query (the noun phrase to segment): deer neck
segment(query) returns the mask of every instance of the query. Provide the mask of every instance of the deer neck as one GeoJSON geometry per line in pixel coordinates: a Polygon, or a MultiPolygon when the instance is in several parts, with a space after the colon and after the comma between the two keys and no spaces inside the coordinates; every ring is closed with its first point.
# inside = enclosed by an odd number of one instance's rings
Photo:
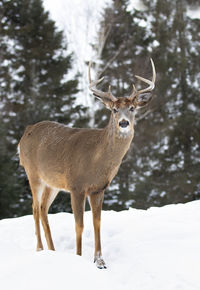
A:
{"type": "Polygon", "coordinates": [[[134,129],[132,128],[128,134],[123,134],[116,128],[116,124],[113,116],[112,113],[108,124],[104,129],[105,145],[104,147],[108,155],[108,159],[109,157],[113,158],[113,156],[115,161],[116,159],[116,163],[121,163],[122,160],[129,148],[134,135],[134,129]]]}

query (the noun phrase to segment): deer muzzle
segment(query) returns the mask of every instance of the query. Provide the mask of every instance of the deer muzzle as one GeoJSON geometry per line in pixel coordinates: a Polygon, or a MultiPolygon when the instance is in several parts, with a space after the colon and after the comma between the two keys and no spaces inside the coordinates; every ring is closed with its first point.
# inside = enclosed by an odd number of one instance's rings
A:
{"type": "Polygon", "coordinates": [[[119,124],[119,125],[121,128],[125,128],[129,126],[129,121],[128,121],[124,119],[120,121],[119,124]]]}

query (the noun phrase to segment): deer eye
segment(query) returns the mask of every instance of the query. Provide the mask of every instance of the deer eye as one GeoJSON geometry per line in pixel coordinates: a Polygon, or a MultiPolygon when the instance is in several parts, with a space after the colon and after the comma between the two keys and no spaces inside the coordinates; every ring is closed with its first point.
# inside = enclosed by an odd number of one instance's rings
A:
{"type": "Polygon", "coordinates": [[[132,112],[134,112],[135,109],[132,105],[132,108],[131,106],[129,110],[132,112]]]}
{"type": "Polygon", "coordinates": [[[118,110],[114,108],[113,111],[115,113],[119,112],[118,111],[118,110]]]}

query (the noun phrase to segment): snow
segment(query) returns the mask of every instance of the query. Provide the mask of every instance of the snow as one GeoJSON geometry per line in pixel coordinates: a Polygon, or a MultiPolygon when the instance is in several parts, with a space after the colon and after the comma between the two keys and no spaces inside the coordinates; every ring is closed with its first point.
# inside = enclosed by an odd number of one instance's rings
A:
{"type": "MultiPolygon", "coordinates": [[[[74,71],[70,75],[70,77],[76,75],[77,73],[81,75],[79,85],[80,93],[77,94],[77,103],[93,108],[94,108],[94,100],[89,93],[88,82],[87,64],[91,60],[98,62],[99,58],[98,53],[93,47],[98,43],[98,34],[100,30],[100,20],[102,19],[103,9],[112,3],[112,0],[103,0],[99,1],[93,0],[88,0],[84,1],[78,0],[43,0],[45,10],[50,12],[50,17],[55,21],[57,28],[64,31],[64,35],[67,42],[69,51],[73,52],[74,58],[74,71]]],[[[140,0],[131,0],[127,10],[135,9],[144,10],[145,7],[140,0]]]]}
{"type": "Polygon", "coordinates": [[[108,3],[111,3],[111,0],[100,0],[102,1],[90,0],[85,1],[77,0],[56,0],[58,1],[50,0],[43,0],[44,6],[46,10],[50,12],[50,17],[55,21],[58,28],[64,31],[64,35],[67,41],[68,47],[70,52],[73,52],[74,58],[74,66],[75,70],[74,75],[78,73],[81,75],[79,87],[81,91],[81,93],[77,95],[78,102],[86,106],[93,107],[94,102],[89,93],[88,85],[87,64],[90,60],[97,60],[96,50],[95,52],[92,45],[96,44],[98,37],[99,25],[101,17],[103,10],[108,3]]]}
{"type": "Polygon", "coordinates": [[[198,6],[196,7],[188,7],[187,12],[187,16],[193,19],[200,19],[200,7],[198,6]]]}
{"type": "Polygon", "coordinates": [[[147,8],[146,7],[141,0],[130,0],[129,3],[128,7],[127,8],[128,11],[132,11],[134,9],[142,11],[145,11],[147,8]]]}
{"type": "Polygon", "coordinates": [[[97,269],[93,261],[93,232],[91,212],[85,212],[85,227],[83,237],[83,257],[75,256],[75,236],[73,215],[68,213],[61,213],[49,215],[50,224],[55,245],[57,251],[53,252],[46,249],[40,252],[35,252],[36,242],[34,231],[34,224],[32,216],[0,220],[0,273],[1,289],[6,290],[21,289],[19,290],[46,289],[50,290],[57,289],[79,289],[96,290],[103,289],[108,290],[112,289],[135,290],[155,290],[159,289],[166,290],[200,290],[200,201],[194,201],[186,204],[170,205],[159,208],[151,208],[147,210],[138,210],[130,208],[129,210],[120,212],[108,211],[102,211],[102,232],[103,256],[108,266],[106,270],[97,269]]]}
{"type": "MultiPolygon", "coordinates": [[[[112,3],[112,0],[103,0],[99,1],[93,0],[87,0],[83,1],[79,0],[43,0],[45,10],[50,12],[50,16],[55,22],[58,29],[63,30],[66,41],[70,52],[73,52],[73,70],[68,74],[68,78],[73,78],[78,74],[80,75],[79,82],[79,92],[76,96],[77,104],[81,104],[90,108],[89,113],[92,119],[94,118],[93,114],[93,110],[95,107],[95,102],[93,97],[91,97],[88,85],[87,65],[90,60],[97,62],[99,62],[99,57],[98,53],[94,48],[98,43],[98,33],[100,30],[100,21],[102,18],[104,8],[112,3]]],[[[131,11],[135,9],[143,11],[147,9],[146,8],[141,0],[130,0],[127,10],[131,11]]],[[[192,18],[200,18],[200,9],[192,6],[188,6],[187,15],[192,18]]],[[[139,20],[139,25],[145,27],[150,25],[150,17],[147,22],[143,20],[139,20]]],[[[160,45],[155,40],[152,46],[147,49],[151,52],[156,46],[160,45]]],[[[141,50],[139,46],[136,55],[141,50]]]]}

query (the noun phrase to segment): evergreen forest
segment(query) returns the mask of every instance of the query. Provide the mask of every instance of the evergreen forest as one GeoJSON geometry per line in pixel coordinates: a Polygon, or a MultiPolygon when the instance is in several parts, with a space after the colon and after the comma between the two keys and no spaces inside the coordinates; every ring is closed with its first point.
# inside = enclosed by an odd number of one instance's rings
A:
{"type": "MultiPolygon", "coordinates": [[[[141,0],[145,8],[141,11],[130,8],[129,0],[113,0],[104,10],[94,48],[97,53],[96,75],[105,75],[104,82],[99,87],[106,91],[111,84],[113,96],[130,96],[133,83],[139,88],[141,84],[133,75],[140,75],[151,79],[150,57],[154,60],[157,74],[156,86],[150,105],[139,111],[136,119],[135,136],[130,149],[124,159],[117,175],[110,186],[106,191],[103,209],[123,210],[132,207],[144,209],[154,206],[161,206],[173,203],[184,203],[200,198],[200,55],[200,19],[189,17],[188,9],[199,9],[200,0],[141,0]]],[[[89,108],[77,104],[76,97],[79,92],[79,75],[73,76],[73,54],[69,53],[67,40],[62,32],[57,29],[55,23],[44,9],[42,0],[0,0],[0,218],[21,216],[32,212],[32,199],[27,178],[23,169],[19,164],[17,152],[17,145],[27,125],[43,120],[53,120],[75,127],[88,127],[92,124],[99,129],[107,124],[110,112],[104,108],[98,100],[95,113],[91,116],[89,108]]],[[[61,191],[51,208],[51,212],[71,211],[69,195],[61,191]]]]}

